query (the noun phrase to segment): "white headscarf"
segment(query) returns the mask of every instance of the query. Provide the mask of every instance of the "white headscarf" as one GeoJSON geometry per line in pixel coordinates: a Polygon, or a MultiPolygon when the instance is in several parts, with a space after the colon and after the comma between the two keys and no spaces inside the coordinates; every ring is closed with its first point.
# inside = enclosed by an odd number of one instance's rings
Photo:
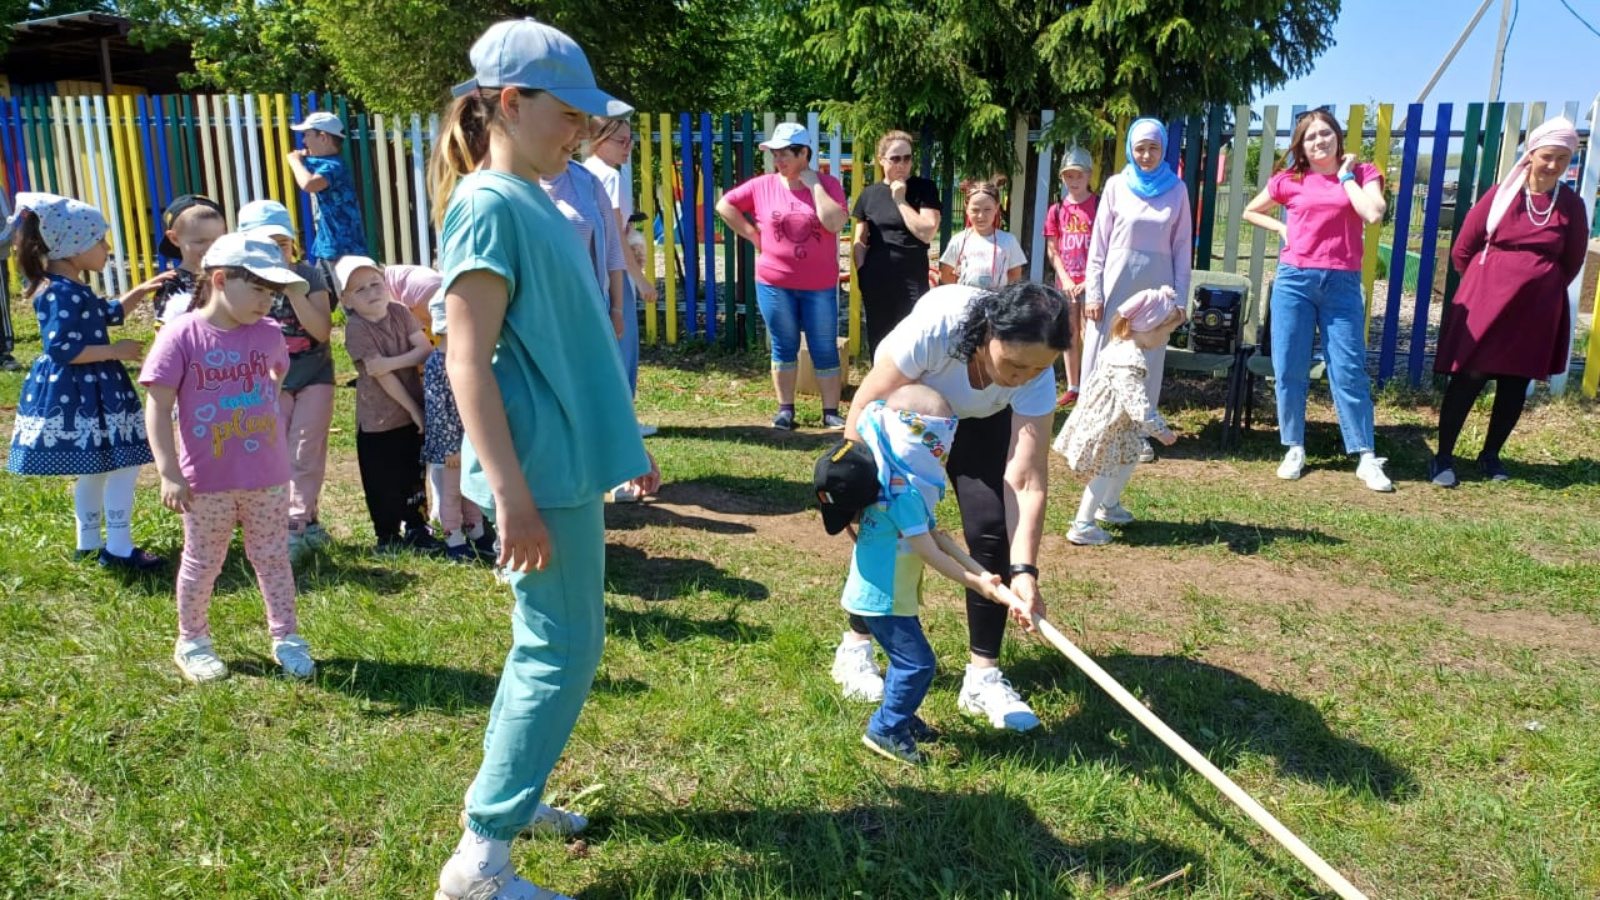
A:
{"type": "Polygon", "coordinates": [[[32,212],[38,218],[41,236],[48,250],[47,256],[51,260],[68,259],[89,250],[100,242],[109,230],[109,225],[99,210],[76,199],[46,193],[22,192],[16,196],[16,211],[9,224],[13,228],[24,210],[32,212]]]}

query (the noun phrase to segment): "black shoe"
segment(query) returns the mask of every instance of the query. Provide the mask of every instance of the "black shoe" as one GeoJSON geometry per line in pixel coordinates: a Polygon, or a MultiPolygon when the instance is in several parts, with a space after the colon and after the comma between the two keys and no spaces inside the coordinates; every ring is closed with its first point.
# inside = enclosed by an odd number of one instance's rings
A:
{"type": "Polygon", "coordinates": [[[11,372],[22,370],[22,366],[9,354],[0,355],[0,371],[11,372]]]}
{"type": "Polygon", "coordinates": [[[1497,456],[1492,457],[1479,454],[1477,462],[1485,477],[1493,481],[1508,481],[1512,478],[1497,456]]]}
{"type": "Polygon", "coordinates": [[[435,537],[424,528],[413,530],[408,530],[399,541],[401,547],[414,553],[433,556],[439,556],[444,555],[446,548],[444,542],[435,537]]]}
{"type": "Polygon", "coordinates": [[[772,427],[781,430],[793,430],[795,427],[795,415],[793,411],[787,410],[780,410],[774,417],[772,421],[772,427]]]}
{"type": "Polygon", "coordinates": [[[499,553],[497,533],[489,522],[484,522],[484,534],[478,538],[469,540],[480,558],[488,562],[494,562],[498,557],[499,553]]]}
{"type": "Polygon", "coordinates": [[[449,561],[462,564],[475,564],[480,561],[480,556],[476,548],[470,542],[455,546],[446,545],[444,555],[449,561]]]}
{"type": "Polygon", "coordinates": [[[118,556],[105,549],[100,550],[98,557],[99,565],[108,569],[119,569],[138,572],[147,572],[161,569],[165,564],[165,560],[142,549],[135,547],[127,557],[118,556]]]}

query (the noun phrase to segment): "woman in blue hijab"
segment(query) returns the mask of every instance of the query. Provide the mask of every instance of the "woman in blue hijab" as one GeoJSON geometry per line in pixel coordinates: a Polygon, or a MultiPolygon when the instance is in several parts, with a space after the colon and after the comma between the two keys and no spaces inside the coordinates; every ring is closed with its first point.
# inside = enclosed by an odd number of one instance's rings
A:
{"type": "MultiPolygon", "coordinates": [[[[1127,137],[1127,166],[1106,181],[1093,227],[1086,271],[1085,333],[1082,340],[1082,369],[1078,384],[1087,384],[1099,352],[1109,340],[1109,327],[1118,308],[1141,291],[1168,286],[1176,291],[1179,304],[1187,304],[1193,247],[1192,212],[1184,184],[1164,160],[1168,138],[1166,129],[1157,119],[1145,118],[1133,122],[1127,137]]],[[[1147,378],[1146,389],[1155,413],[1164,369],[1165,347],[1146,351],[1147,378]]],[[[1154,458],[1147,446],[1144,462],[1154,458]]]]}

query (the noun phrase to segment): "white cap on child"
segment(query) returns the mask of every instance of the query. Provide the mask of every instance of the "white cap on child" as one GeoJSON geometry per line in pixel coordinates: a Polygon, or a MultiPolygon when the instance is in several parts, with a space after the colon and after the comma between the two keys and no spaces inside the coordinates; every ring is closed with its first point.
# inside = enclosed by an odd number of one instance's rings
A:
{"type": "Polygon", "coordinates": [[[498,22],[490,27],[471,48],[470,55],[475,77],[454,87],[451,94],[458,98],[479,89],[511,87],[546,91],[565,103],[588,114],[613,118],[633,114],[633,107],[598,89],[590,64],[582,49],[565,33],[530,18],[498,22]]]}
{"type": "Polygon", "coordinates": [[[322,132],[337,137],[344,138],[344,132],[342,122],[335,114],[325,111],[318,111],[308,114],[303,121],[295,125],[291,126],[291,130],[304,132],[313,130],[322,132]]]}
{"type": "Polygon", "coordinates": [[[383,269],[378,263],[369,257],[358,255],[348,255],[339,258],[334,265],[336,287],[339,294],[343,295],[346,289],[348,281],[358,269],[370,268],[382,273],[383,269]]]}
{"type": "Polygon", "coordinates": [[[207,269],[222,267],[243,268],[264,282],[285,288],[297,287],[304,292],[309,287],[306,281],[284,264],[278,246],[268,239],[239,232],[232,232],[219,237],[207,251],[203,258],[202,266],[207,269]]]}

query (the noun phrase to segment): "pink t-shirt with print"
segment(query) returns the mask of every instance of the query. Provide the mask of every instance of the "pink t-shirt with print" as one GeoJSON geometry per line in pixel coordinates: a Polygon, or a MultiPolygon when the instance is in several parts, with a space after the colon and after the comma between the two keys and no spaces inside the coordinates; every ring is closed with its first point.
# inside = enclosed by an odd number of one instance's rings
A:
{"type": "MultiPolygon", "coordinates": [[[[837,286],[839,280],[837,235],[824,229],[817,215],[815,201],[810,188],[791,190],[781,175],[766,174],[751,178],[724,194],[724,200],[741,212],[754,215],[761,241],[757,270],[757,281],[777,287],[801,290],[819,290],[837,286]]],[[[841,183],[827,173],[818,173],[817,177],[828,195],[843,208],[848,204],[841,183]]]]}
{"type": "MultiPolygon", "coordinates": [[[[1364,223],[1351,205],[1344,186],[1340,184],[1336,173],[1324,175],[1308,170],[1302,178],[1289,171],[1283,171],[1273,175],[1268,184],[1269,197],[1287,210],[1287,233],[1279,261],[1301,268],[1352,271],[1360,271],[1363,252],[1362,233],[1364,223]]],[[[1383,175],[1373,164],[1360,163],[1352,170],[1357,184],[1363,187],[1374,180],[1382,185],[1383,175]]]]}
{"type": "Polygon", "coordinates": [[[1064,197],[1060,202],[1050,207],[1044,229],[1044,236],[1054,239],[1057,253],[1068,276],[1076,283],[1081,283],[1085,277],[1090,240],[1098,203],[1098,197],[1091,193],[1079,204],[1064,197]]]}
{"type": "Polygon", "coordinates": [[[195,493],[261,489],[286,483],[290,476],[289,454],[277,405],[280,380],[289,367],[289,357],[282,331],[269,319],[223,331],[197,313],[187,313],[168,323],[159,331],[138,377],[141,385],[162,385],[176,391],[179,467],[195,493]]]}

